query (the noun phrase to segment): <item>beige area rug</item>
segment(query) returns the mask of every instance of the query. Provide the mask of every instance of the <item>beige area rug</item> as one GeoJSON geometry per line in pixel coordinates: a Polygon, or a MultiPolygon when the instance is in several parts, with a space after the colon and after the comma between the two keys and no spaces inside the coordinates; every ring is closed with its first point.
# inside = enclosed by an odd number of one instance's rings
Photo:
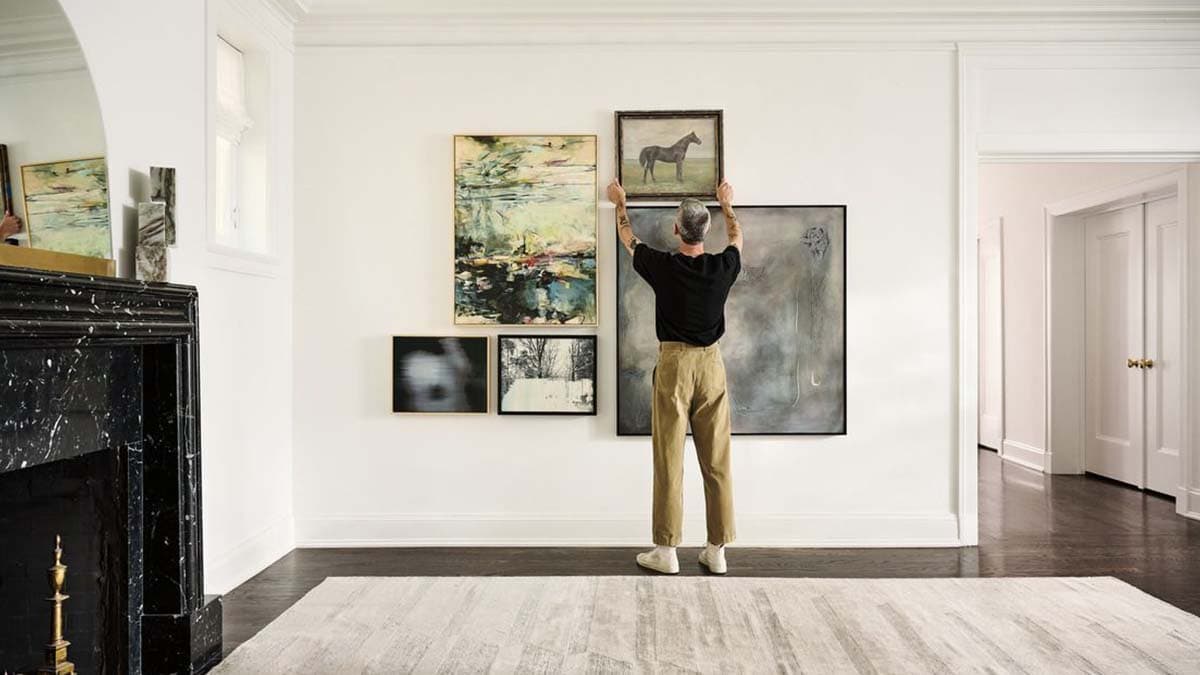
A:
{"type": "Polygon", "coordinates": [[[622,577],[562,577],[466,578],[329,578],[216,667],[215,673],[676,673],[681,672],[940,673],[1200,673],[1200,619],[1112,578],[892,579],[885,580],[622,577]]]}

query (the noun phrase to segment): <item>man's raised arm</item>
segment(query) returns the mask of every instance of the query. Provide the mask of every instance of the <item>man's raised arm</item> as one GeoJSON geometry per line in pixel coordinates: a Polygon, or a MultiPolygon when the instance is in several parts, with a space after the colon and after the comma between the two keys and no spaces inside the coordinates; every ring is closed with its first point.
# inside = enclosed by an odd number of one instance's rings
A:
{"type": "Polygon", "coordinates": [[[626,195],[624,190],[615,178],[608,186],[607,195],[616,208],[616,220],[619,239],[629,253],[633,254],[637,241],[633,233],[632,227],[626,209],[626,195]]]}
{"type": "Polygon", "coordinates": [[[717,190],[717,197],[726,222],[727,238],[730,245],[742,250],[743,244],[742,228],[732,207],[733,195],[733,188],[728,182],[722,181],[717,190]]]}

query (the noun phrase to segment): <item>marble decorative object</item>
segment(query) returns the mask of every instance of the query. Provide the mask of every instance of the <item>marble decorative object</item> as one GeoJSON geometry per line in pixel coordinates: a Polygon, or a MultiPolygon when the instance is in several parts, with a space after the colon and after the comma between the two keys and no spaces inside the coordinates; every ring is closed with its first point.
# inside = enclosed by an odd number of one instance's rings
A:
{"type": "Polygon", "coordinates": [[[142,202],[137,205],[138,221],[138,234],[137,241],[138,245],[157,243],[167,244],[167,235],[165,224],[166,205],[158,202],[142,202]]]}
{"type": "Polygon", "coordinates": [[[151,191],[150,200],[154,202],[161,202],[164,206],[164,222],[165,243],[170,246],[176,245],[175,196],[175,169],[171,167],[160,167],[150,166],[151,191]]]}
{"type": "Polygon", "coordinates": [[[158,282],[167,282],[167,259],[168,231],[165,225],[166,204],[157,202],[144,202],[138,204],[138,239],[136,249],[136,278],[141,281],[158,282]]]}
{"type": "MultiPolygon", "coordinates": [[[[97,670],[134,673],[201,673],[212,667],[221,656],[221,604],[219,596],[205,596],[203,586],[198,335],[198,294],[193,287],[100,278],[0,267],[0,402],[0,480],[51,492],[55,481],[71,479],[99,514],[95,543],[76,542],[80,552],[71,569],[84,573],[85,548],[98,549],[101,606],[121,649],[97,670]],[[87,461],[68,475],[56,469],[87,461]],[[33,473],[40,466],[54,471],[33,473]]],[[[36,506],[17,490],[4,491],[7,509],[0,519],[0,540],[24,542],[3,532],[25,533],[33,524],[4,514],[36,506]]],[[[30,545],[32,570],[43,567],[45,540],[30,545]]],[[[89,637],[72,633],[67,638],[80,645],[89,637]]],[[[74,521],[69,500],[60,510],[74,521]]],[[[34,591],[44,595],[44,580],[34,591]]]]}

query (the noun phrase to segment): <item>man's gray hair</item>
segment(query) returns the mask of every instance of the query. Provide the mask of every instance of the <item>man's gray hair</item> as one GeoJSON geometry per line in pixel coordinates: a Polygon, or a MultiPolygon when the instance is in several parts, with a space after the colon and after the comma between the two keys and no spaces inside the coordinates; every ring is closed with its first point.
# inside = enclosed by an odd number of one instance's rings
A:
{"type": "Polygon", "coordinates": [[[687,244],[697,244],[703,242],[711,224],[711,218],[708,208],[697,199],[689,198],[682,201],[678,210],[678,225],[682,241],[687,244]]]}

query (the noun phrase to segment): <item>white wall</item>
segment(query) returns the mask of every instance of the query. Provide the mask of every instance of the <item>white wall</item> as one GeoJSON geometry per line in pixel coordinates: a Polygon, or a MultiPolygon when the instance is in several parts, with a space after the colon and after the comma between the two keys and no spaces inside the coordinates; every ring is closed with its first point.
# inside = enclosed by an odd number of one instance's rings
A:
{"type": "MultiPolygon", "coordinates": [[[[150,165],[176,166],[178,242],[170,257],[170,281],[198,286],[200,294],[200,317],[203,477],[206,591],[225,592],[291,549],[291,340],[290,147],[283,154],[287,161],[279,166],[281,207],[274,216],[280,235],[279,260],[266,277],[232,271],[237,266],[211,251],[207,243],[207,54],[210,24],[205,3],[123,0],[120,11],[91,0],[63,0],[63,5],[77,32],[95,82],[107,139],[114,224],[124,222],[127,243],[137,220],[132,208],[147,197],[145,175],[150,165]]],[[[290,100],[285,100],[287,129],[290,140],[290,100]]],[[[290,64],[282,78],[290,84],[290,64]]]]}
{"type": "MultiPolygon", "coordinates": [[[[457,132],[588,132],[600,135],[602,180],[613,175],[613,110],[644,108],[724,108],[726,170],[741,203],[843,203],[848,205],[849,434],[843,438],[735,438],[734,463],[741,544],[951,544],[957,541],[954,501],[955,411],[955,61],[948,49],[901,51],[718,50],[682,47],[635,50],[602,48],[311,48],[297,53],[297,237],[295,300],[295,502],[299,545],[463,543],[644,543],[649,540],[650,454],[649,439],[615,437],[614,240],[612,210],[600,210],[600,414],[597,418],[425,417],[389,414],[389,335],[400,333],[495,335],[498,329],[456,330],[451,324],[451,135],[457,132]]],[[[701,487],[690,462],[685,482],[688,543],[703,541],[701,487]]]]}
{"type": "Polygon", "coordinates": [[[1003,218],[1004,273],[1005,451],[1023,457],[1044,453],[1046,446],[1046,396],[1045,255],[1046,251],[1044,206],[1069,197],[1177,170],[1182,165],[1165,163],[988,163],[979,166],[979,198],[978,223],[980,227],[996,217],[1003,218]]]}

